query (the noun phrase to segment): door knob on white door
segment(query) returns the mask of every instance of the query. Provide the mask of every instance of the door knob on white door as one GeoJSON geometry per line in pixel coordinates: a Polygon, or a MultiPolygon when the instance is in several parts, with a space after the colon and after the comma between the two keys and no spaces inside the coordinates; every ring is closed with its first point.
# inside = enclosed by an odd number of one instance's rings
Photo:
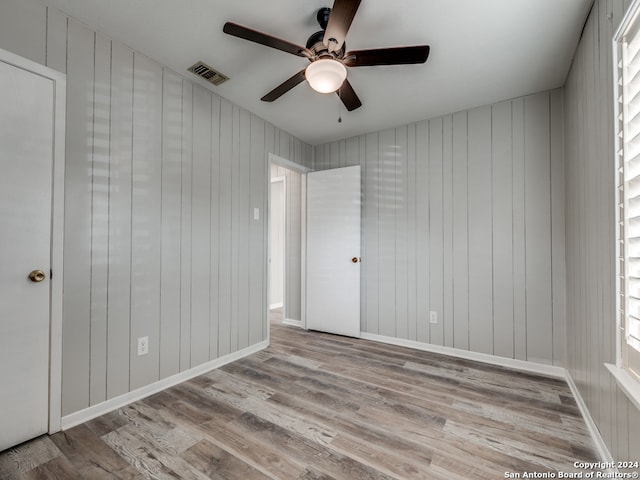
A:
{"type": "Polygon", "coordinates": [[[33,270],[29,275],[29,279],[33,282],[39,282],[43,281],[46,277],[44,271],[40,270],[33,270]]]}

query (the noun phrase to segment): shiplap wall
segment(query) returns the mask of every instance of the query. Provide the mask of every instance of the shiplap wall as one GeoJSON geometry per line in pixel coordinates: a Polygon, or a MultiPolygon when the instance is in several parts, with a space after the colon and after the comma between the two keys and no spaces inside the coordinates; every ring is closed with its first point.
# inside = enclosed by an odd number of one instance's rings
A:
{"type": "Polygon", "coordinates": [[[119,43],[100,35],[37,0],[3,0],[0,4],[0,47],[67,73],[67,153],[65,187],[64,304],[63,335],[63,412],[64,416],[266,339],[266,220],[269,152],[310,167],[312,147],[119,43]],[[149,336],[149,355],[137,357],[137,337],[149,336]],[[260,220],[253,220],[254,207],[260,208],[260,220]]]}
{"type": "Polygon", "coordinates": [[[302,174],[278,165],[271,164],[271,177],[285,177],[285,208],[286,216],[285,220],[286,256],[284,285],[285,283],[284,312],[286,319],[302,321],[301,310],[301,271],[302,253],[301,249],[302,217],[302,174]]]}
{"type": "Polygon", "coordinates": [[[640,413],[617,386],[604,364],[616,362],[615,332],[616,328],[615,215],[615,177],[612,57],[612,38],[626,10],[631,2],[627,0],[597,0],[589,17],[565,86],[565,104],[566,126],[565,133],[567,265],[567,366],[614,459],[636,461],[640,456],[640,413]]]}
{"type": "Polygon", "coordinates": [[[558,365],[565,363],[563,172],[562,91],[554,90],[316,147],[314,169],[324,169],[361,164],[363,194],[361,328],[365,332],[523,360],[558,365]],[[438,324],[429,324],[429,311],[437,312],[438,324]]]}

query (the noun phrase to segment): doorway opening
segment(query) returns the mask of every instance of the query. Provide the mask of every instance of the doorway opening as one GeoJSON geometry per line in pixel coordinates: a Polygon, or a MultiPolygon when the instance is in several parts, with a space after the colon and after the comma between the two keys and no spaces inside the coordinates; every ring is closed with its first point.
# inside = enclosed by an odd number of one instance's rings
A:
{"type": "Polygon", "coordinates": [[[305,328],[305,260],[306,222],[306,174],[309,169],[276,155],[269,154],[269,204],[268,235],[269,245],[268,249],[269,267],[268,281],[269,287],[269,323],[273,322],[289,324],[305,328]]]}

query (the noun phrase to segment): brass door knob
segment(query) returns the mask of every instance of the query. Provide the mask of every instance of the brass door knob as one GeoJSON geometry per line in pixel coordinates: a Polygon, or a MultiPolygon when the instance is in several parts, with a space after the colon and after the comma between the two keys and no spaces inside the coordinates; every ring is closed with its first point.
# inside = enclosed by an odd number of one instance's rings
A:
{"type": "Polygon", "coordinates": [[[46,277],[45,272],[41,270],[33,270],[29,275],[29,279],[33,282],[39,282],[43,281],[46,277]]]}
{"type": "Polygon", "coordinates": [[[353,257],[352,260],[353,263],[358,263],[359,260],[358,257],[353,257]]]}

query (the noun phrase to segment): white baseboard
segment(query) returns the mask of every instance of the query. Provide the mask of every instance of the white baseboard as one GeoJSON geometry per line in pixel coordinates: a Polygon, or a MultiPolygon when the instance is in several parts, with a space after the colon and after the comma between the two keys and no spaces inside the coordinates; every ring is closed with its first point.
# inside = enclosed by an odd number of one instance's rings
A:
{"type": "Polygon", "coordinates": [[[300,327],[301,328],[303,328],[303,325],[301,320],[298,320],[286,318],[282,321],[283,324],[300,327]]]}
{"type": "Polygon", "coordinates": [[[614,460],[604,440],[583,399],[568,370],[565,370],[565,378],[570,388],[585,422],[588,430],[597,450],[598,457],[601,462],[613,464],[614,460]]]}
{"type": "Polygon", "coordinates": [[[262,350],[269,345],[269,341],[266,340],[238,351],[210,361],[153,383],[79,411],[62,417],[61,426],[62,430],[68,429],[117,409],[121,407],[144,398],[195,377],[262,350]]]}
{"type": "Polygon", "coordinates": [[[410,340],[396,338],[362,332],[361,338],[378,342],[411,348],[419,350],[442,354],[463,359],[476,361],[509,368],[522,371],[544,375],[556,378],[565,379],[565,369],[561,367],[514,359],[506,358],[488,354],[468,351],[455,348],[436,345],[410,340]]]}

